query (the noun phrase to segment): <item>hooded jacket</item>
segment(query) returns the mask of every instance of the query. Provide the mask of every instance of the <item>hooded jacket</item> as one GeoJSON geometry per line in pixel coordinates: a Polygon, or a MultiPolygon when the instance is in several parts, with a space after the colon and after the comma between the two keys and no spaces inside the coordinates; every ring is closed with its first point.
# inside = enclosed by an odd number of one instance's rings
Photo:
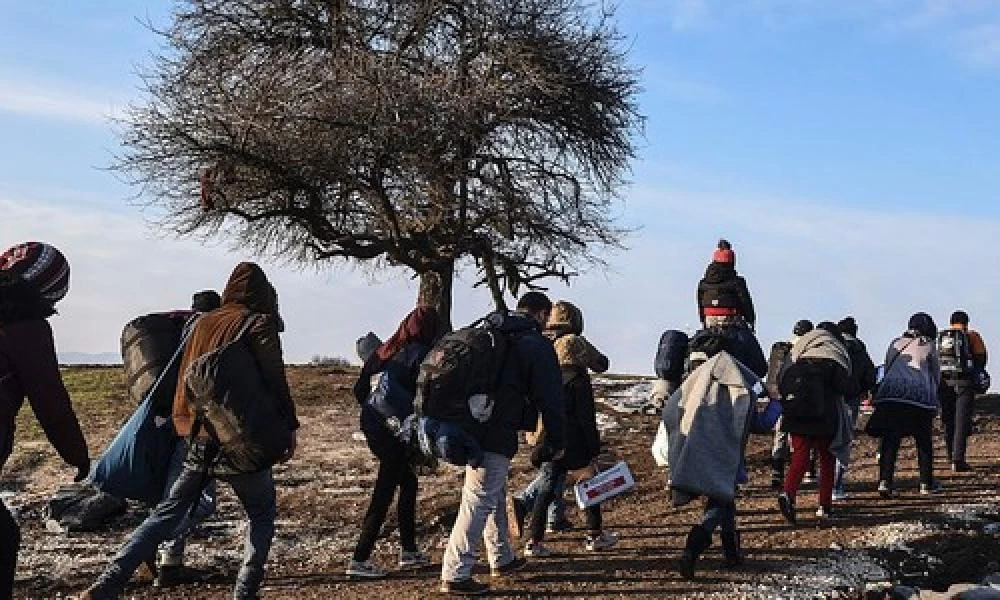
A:
{"type": "Polygon", "coordinates": [[[704,276],[699,283],[696,297],[700,321],[705,324],[706,309],[730,309],[744,318],[751,327],[755,326],[756,316],[751,296],[744,278],[737,273],[734,265],[729,263],[711,262],[707,268],[704,276]]]}
{"type": "Polygon", "coordinates": [[[878,387],[875,400],[876,405],[887,403],[901,403],[936,412],[939,407],[938,388],[940,381],[940,368],[936,340],[911,330],[892,342],[886,354],[884,376],[878,387]]]}
{"type": "MultiPolygon", "coordinates": [[[[179,372],[181,376],[174,396],[173,411],[174,424],[179,436],[190,436],[195,415],[187,395],[183,375],[193,360],[234,340],[248,318],[257,316],[257,322],[250,329],[245,338],[269,389],[276,399],[291,429],[297,429],[299,425],[293,400],[288,386],[279,334],[284,328],[278,309],[277,294],[261,268],[253,263],[243,262],[233,270],[222,297],[222,307],[204,315],[197,322],[182,356],[179,372]]],[[[208,435],[203,431],[199,434],[203,437],[208,435]]]]}

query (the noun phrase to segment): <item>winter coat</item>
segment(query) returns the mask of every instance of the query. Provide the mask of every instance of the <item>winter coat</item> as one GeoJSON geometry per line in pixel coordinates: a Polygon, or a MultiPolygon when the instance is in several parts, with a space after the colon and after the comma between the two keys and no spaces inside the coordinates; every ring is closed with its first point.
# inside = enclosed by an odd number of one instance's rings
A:
{"type": "Polygon", "coordinates": [[[801,337],[792,348],[791,355],[792,365],[788,367],[778,387],[784,400],[781,424],[781,431],[800,435],[832,438],[838,431],[844,398],[852,393],[854,389],[851,379],[851,362],[846,347],[833,334],[821,329],[816,329],[801,337]],[[821,391],[818,398],[810,398],[809,402],[820,404],[805,406],[796,404],[788,396],[786,386],[794,368],[802,369],[821,391]]]}
{"type": "Polygon", "coordinates": [[[507,359],[500,374],[492,414],[485,424],[469,423],[461,425],[480,444],[483,450],[511,458],[516,454],[518,446],[517,431],[534,431],[540,414],[546,430],[546,444],[555,451],[565,449],[565,406],[561,374],[553,345],[542,334],[538,322],[531,316],[515,311],[506,317],[500,330],[509,336],[510,342],[507,359]]]}
{"type": "Polygon", "coordinates": [[[703,352],[708,357],[713,356],[720,351],[724,350],[746,367],[759,378],[767,377],[768,364],[758,341],[753,332],[743,327],[712,327],[696,332],[689,344],[690,353],[703,352]]]}
{"type": "MultiPolygon", "coordinates": [[[[279,333],[284,328],[278,311],[277,294],[258,265],[251,263],[242,263],[234,269],[224,290],[222,307],[204,315],[197,322],[182,356],[179,371],[181,375],[174,398],[173,411],[174,424],[179,436],[190,435],[196,414],[190,403],[183,377],[193,360],[232,341],[245,324],[248,318],[256,317],[257,321],[250,329],[245,338],[255,358],[266,385],[277,401],[282,413],[293,431],[299,427],[296,412],[287,381],[279,333]]],[[[199,436],[207,437],[207,432],[202,431],[199,436]]]]}
{"type": "Polygon", "coordinates": [[[887,352],[885,362],[885,373],[876,393],[875,404],[897,403],[906,404],[930,411],[937,411],[939,407],[938,388],[940,381],[940,368],[936,340],[922,336],[914,332],[908,332],[892,342],[887,352]]]}
{"type": "Polygon", "coordinates": [[[89,464],[88,448],[59,370],[51,327],[46,319],[39,318],[0,323],[0,471],[12,452],[16,417],[26,397],[48,440],[66,463],[85,470],[89,464]]]}
{"type": "Polygon", "coordinates": [[[852,380],[856,389],[857,393],[848,398],[848,402],[855,406],[859,405],[861,396],[868,394],[874,389],[876,378],[876,368],[869,354],[865,345],[860,339],[845,333],[845,344],[851,359],[851,366],[852,380]]]}
{"type": "Polygon", "coordinates": [[[731,309],[746,320],[752,328],[757,320],[751,296],[744,278],[737,273],[733,264],[725,263],[711,262],[707,268],[704,276],[699,283],[697,290],[697,303],[700,321],[705,324],[706,309],[731,309]]]}
{"type": "Polygon", "coordinates": [[[413,403],[420,366],[430,347],[419,342],[411,342],[384,363],[373,353],[364,366],[354,387],[354,394],[361,408],[360,426],[366,437],[369,447],[378,458],[384,460],[389,457],[399,457],[404,451],[404,445],[386,426],[383,417],[367,401],[371,391],[373,378],[380,373],[384,373],[400,386],[400,393],[408,396],[409,413],[413,413],[413,403]]]}
{"type": "MultiPolygon", "coordinates": [[[[578,308],[567,302],[561,301],[555,303],[544,333],[553,343],[562,376],[566,418],[566,438],[565,455],[558,463],[568,470],[583,468],[600,454],[600,437],[596,421],[596,408],[592,383],[589,371],[603,373],[609,368],[609,359],[594,347],[583,335],[583,317],[578,308]]],[[[545,427],[540,423],[540,430],[545,427]]]]}

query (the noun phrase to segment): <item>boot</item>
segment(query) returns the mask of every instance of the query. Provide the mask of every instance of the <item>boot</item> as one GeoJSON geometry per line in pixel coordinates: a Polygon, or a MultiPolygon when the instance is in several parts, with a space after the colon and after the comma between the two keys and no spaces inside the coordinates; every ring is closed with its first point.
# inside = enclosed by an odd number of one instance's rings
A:
{"type": "Polygon", "coordinates": [[[727,532],[723,531],[720,535],[724,554],[724,564],[726,568],[735,568],[742,564],[743,560],[741,549],[741,537],[738,531],[727,532]]]}
{"type": "Polygon", "coordinates": [[[771,490],[782,490],[784,483],[784,473],[785,461],[779,458],[771,459],[771,490]]]}
{"type": "Polygon", "coordinates": [[[680,573],[684,578],[689,580],[694,578],[694,570],[695,564],[701,553],[711,545],[711,534],[700,525],[694,525],[688,535],[685,547],[681,555],[679,569],[680,573]]]}

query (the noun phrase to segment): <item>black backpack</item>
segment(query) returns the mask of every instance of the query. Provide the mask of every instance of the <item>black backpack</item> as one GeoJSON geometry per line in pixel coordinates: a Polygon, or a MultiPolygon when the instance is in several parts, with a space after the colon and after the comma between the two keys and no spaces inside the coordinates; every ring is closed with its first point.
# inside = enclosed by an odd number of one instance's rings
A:
{"type": "Polygon", "coordinates": [[[824,416],[826,405],[826,366],[820,361],[800,360],[791,363],[780,377],[779,389],[781,396],[783,415],[795,418],[819,418],[824,416]]]}
{"type": "Polygon", "coordinates": [[[668,330],[662,334],[654,361],[654,372],[658,378],[670,381],[680,381],[684,373],[685,363],[688,352],[689,337],[683,332],[676,330],[668,330]]]}
{"type": "Polygon", "coordinates": [[[272,466],[279,461],[291,445],[292,433],[287,420],[280,410],[276,397],[268,388],[245,337],[250,328],[257,320],[256,315],[250,315],[235,338],[230,342],[193,360],[184,376],[197,415],[194,436],[202,425],[220,446],[220,458],[227,468],[239,473],[257,472],[272,466]]]}
{"type": "Polygon", "coordinates": [[[972,359],[968,335],[962,330],[954,328],[943,329],[938,333],[937,344],[940,360],[940,369],[942,374],[955,376],[972,374],[972,359]]]}
{"type": "Polygon", "coordinates": [[[449,333],[442,337],[428,353],[421,365],[414,402],[414,410],[417,415],[454,423],[485,423],[492,413],[493,393],[496,389],[511,347],[511,334],[501,331],[507,316],[504,312],[495,312],[465,328],[449,333]]]}

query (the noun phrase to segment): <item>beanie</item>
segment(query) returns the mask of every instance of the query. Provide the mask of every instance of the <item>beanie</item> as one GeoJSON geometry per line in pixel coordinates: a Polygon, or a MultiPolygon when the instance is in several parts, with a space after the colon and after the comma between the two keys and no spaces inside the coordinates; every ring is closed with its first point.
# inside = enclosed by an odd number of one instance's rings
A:
{"type": "Polygon", "coordinates": [[[717,248],[714,252],[712,258],[713,262],[731,264],[735,264],[735,254],[729,241],[721,238],[718,243],[717,248]]]}
{"type": "Polygon", "coordinates": [[[35,292],[43,299],[53,304],[65,297],[69,287],[70,268],[68,262],[60,251],[51,245],[40,242],[25,242],[12,247],[0,254],[0,269],[15,273],[35,292]]]}
{"type": "Polygon", "coordinates": [[[803,319],[795,323],[793,330],[793,335],[798,336],[802,336],[808,333],[814,329],[813,323],[809,320],[803,319]]]}

